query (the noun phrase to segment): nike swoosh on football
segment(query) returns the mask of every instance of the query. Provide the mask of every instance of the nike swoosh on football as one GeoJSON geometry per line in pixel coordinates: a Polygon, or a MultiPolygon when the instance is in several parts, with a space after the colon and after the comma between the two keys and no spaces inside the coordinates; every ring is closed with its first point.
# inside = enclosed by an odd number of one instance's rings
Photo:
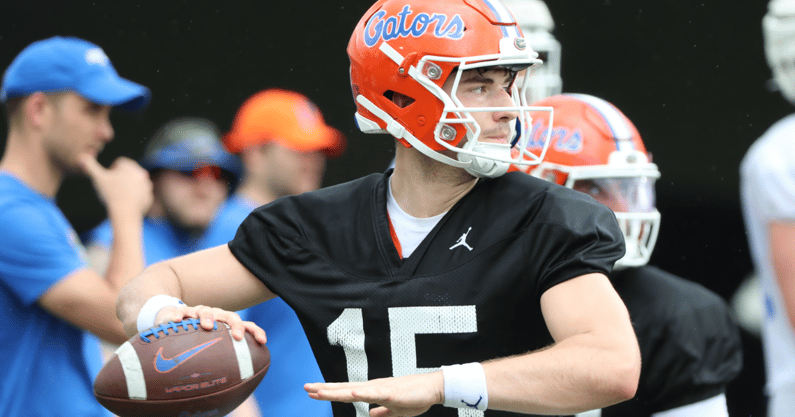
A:
{"type": "Polygon", "coordinates": [[[221,340],[223,338],[219,337],[217,338],[194,347],[179,354],[172,358],[166,358],[162,356],[163,346],[158,350],[155,359],[154,367],[157,372],[164,373],[170,372],[186,361],[205,349],[221,340]]]}

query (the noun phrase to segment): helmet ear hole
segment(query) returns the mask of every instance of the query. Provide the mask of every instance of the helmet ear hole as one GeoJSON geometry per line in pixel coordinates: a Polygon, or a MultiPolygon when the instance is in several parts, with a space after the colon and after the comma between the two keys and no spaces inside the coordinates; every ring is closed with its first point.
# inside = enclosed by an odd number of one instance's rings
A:
{"type": "Polygon", "coordinates": [[[390,90],[389,90],[384,93],[385,97],[401,109],[409,106],[415,102],[415,99],[404,94],[400,93],[390,90]]]}

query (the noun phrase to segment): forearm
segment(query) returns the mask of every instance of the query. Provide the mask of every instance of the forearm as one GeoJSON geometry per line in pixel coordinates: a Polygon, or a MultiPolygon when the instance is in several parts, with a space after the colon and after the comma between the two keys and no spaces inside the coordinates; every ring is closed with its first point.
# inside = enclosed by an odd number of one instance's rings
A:
{"type": "Polygon", "coordinates": [[[572,337],[548,348],[527,354],[489,361],[483,363],[488,388],[489,408],[526,413],[559,414],[572,414],[583,411],[600,408],[630,399],[635,395],[640,371],[640,357],[638,351],[630,346],[603,345],[597,338],[585,334],[572,337]]]}
{"type": "Polygon", "coordinates": [[[790,221],[784,222],[772,222],[769,227],[769,247],[771,252],[773,265],[776,275],[776,279],[782,295],[785,306],[787,316],[793,329],[795,329],[795,253],[793,249],[795,240],[795,222],[790,221]]]}
{"type": "Polygon", "coordinates": [[[370,413],[374,416],[384,416],[396,410],[410,410],[405,415],[419,415],[435,404],[444,404],[450,407],[504,410],[528,414],[571,414],[607,406],[634,397],[640,376],[640,351],[626,308],[605,276],[600,274],[589,274],[566,281],[547,290],[541,297],[541,306],[547,326],[556,343],[544,349],[516,356],[486,361],[480,365],[443,367],[440,372],[377,379],[364,382],[330,383],[311,383],[304,386],[311,398],[334,401],[375,403],[381,405],[370,413]]]}
{"type": "Polygon", "coordinates": [[[105,278],[112,288],[120,289],[131,279],[142,271],[145,265],[142,237],[143,217],[134,213],[110,213],[110,219],[113,232],[113,239],[106,269],[104,273],[105,278]]]}
{"type": "Polygon", "coordinates": [[[39,298],[38,303],[43,309],[76,327],[87,330],[103,339],[116,344],[122,343],[128,338],[114,312],[114,308],[117,292],[111,289],[98,274],[88,269],[82,269],[61,280],[50,288],[39,298]]]}
{"type": "Polygon", "coordinates": [[[117,316],[121,321],[127,334],[131,336],[137,334],[137,320],[139,312],[148,299],[156,295],[166,295],[181,298],[182,293],[177,276],[167,262],[153,264],[145,269],[131,280],[120,290],[116,306],[117,316]]]}
{"type": "Polygon", "coordinates": [[[165,295],[179,298],[189,306],[205,305],[233,311],[241,310],[257,303],[265,301],[276,296],[234,258],[226,244],[217,247],[200,251],[154,264],[148,267],[139,275],[134,278],[121,290],[117,303],[117,315],[122,321],[126,332],[132,335],[136,333],[137,325],[137,318],[142,306],[154,295],[165,295]]]}
{"type": "Polygon", "coordinates": [[[528,414],[570,414],[599,408],[632,398],[635,394],[640,372],[640,356],[634,339],[626,343],[618,342],[585,334],[571,337],[549,348],[521,355],[482,362],[483,373],[476,366],[450,367],[436,372],[370,380],[365,382],[329,383],[308,383],[304,388],[312,399],[349,402],[363,402],[380,405],[370,415],[385,416],[388,409],[401,415],[420,415],[434,405],[443,404],[451,407],[502,410],[528,414]],[[485,377],[485,394],[480,388],[485,377]]]}
{"type": "Polygon", "coordinates": [[[143,270],[144,262],[142,235],[143,217],[153,202],[152,187],[148,172],[131,159],[123,157],[117,158],[107,170],[90,155],[85,155],[79,160],[83,170],[90,178],[100,198],[106,207],[114,237],[104,277],[112,289],[118,290],[128,281],[143,270]]]}

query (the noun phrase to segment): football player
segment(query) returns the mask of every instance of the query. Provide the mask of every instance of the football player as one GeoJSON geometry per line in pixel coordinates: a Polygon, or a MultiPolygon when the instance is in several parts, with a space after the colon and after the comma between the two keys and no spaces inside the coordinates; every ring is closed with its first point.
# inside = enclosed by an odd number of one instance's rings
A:
{"type": "Polygon", "coordinates": [[[242,224],[234,240],[225,245],[151,266],[125,288],[118,302],[119,316],[130,335],[153,324],[197,316],[208,329],[216,319],[228,323],[239,340],[247,330],[264,343],[264,331],[231,312],[279,296],[297,312],[327,382],[306,384],[310,398],[332,401],[335,416],[503,416],[523,414],[571,414],[627,400],[635,396],[640,370],[640,353],[628,313],[606,276],[625,250],[621,231],[611,210],[580,193],[521,173],[505,174],[510,164],[537,164],[544,152],[527,153],[527,136],[520,132],[516,157],[511,152],[515,119],[527,120],[530,108],[513,81],[517,72],[540,63],[506,8],[496,0],[381,0],[371,7],[357,25],[349,43],[350,75],[358,125],[363,132],[392,134],[396,141],[395,169],[317,191],[281,198],[254,211],[242,224]]]}
{"type": "MultiPolygon", "coordinates": [[[[765,314],[762,318],[762,336],[766,373],[766,390],[768,397],[768,416],[791,416],[795,407],[795,367],[792,362],[795,352],[795,139],[795,116],[791,115],[774,124],[750,148],[743,159],[740,170],[741,199],[749,246],[764,296],[765,314]]],[[[772,0],[762,23],[767,61],[772,71],[774,84],[789,102],[795,105],[795,0],[772,0]]]]}
{"type": "MultiPolygon", "coordinates": [[[[642,367],[638,392],[634,399],[603,409],[577,415],[581,417],[611,417],[616,416],[653,417],[674,416],[681,417],[728,416],[725,395],[726,386],[742,370],[742,352],[739,331],[732,319],[728,306],[722,298],[700,285],[647,265],[655,244],[660,222],[660,213],[656,210],[654,183],[660,174],[634,125],[613,105],[599,98],[582,94],[564,94],[542,100],[535,105],[553,107],[555,111],[552,138],[544,160],[539,166],[520,168],[533,175],[587,194],[614,211],[623,233],[627,250],[608,277],[628,307],[641,349],[642,367]]],[[[537,146],[549,128],[548,116],[534,112],[530,146],[537,146]]]]}
{"type": "MultiPolygon", "coordinates": [[[[655,209],[649,212],[631,214],[645,217],[649,223],[645,245],[636,244],[640,237],[626,235],[628,253],[616,265],[616,269],[625,269],[631,261],[636,274],[650,275],[629,285],[616,285],[616,290],[627,305],[641,346],[642,366],[641,379],[637,396],[632,401],[602,410],[595,410],[577,417],[616,416],[656,416],[667,410],[681,417],[705,415],[698,404],[702,401],[725,402],[725,398],[710,400],[711,394],[718,392],[722,397],[727,385],[738,373],[742,364],[742,348],[736,339],[738,330],[729,322],[725,304],[716,294],[701,286],[694,290],[690,287],[695,285],[674,276],[670,280],[660,279],[646,272],[646,265],[654,245],[659,222],[659,214],[655,209]],[[720,360],[710,357],[711,351],[705,349],[688,359],[694,361],[688,365],[691,373],[698,369],[703,373],[712,373],[718,377],[708,385],[694,375],[683,377],[681,368],[672,366],[665,355],[658,354],[657,339],[648,336],[665,327],[671,331],[680,330],[680,334],[671,334],[662,346],[671,346],[670,354],[677,354],[679,342],[700,334],[706,336],[721,332],[719,340],[728,340],[720,360]],[[673,314],[656,314],[645,303],[645,297],[656,293],[655,306],[678,305],[684,309],[683,302],[690,300],[704,312],[707,307],[720,321],[715,325],[707,321],[685,320],[681,323],[674,323],[678,318],[673,314]],[[688,285],[671,285],[672,280],[683,283],[688,285]]],[[[575,128],[590,126],[589,121],[572,115],[570,103],[588,107],[585,103],[566,96],[538,103],[542,99],[561,93],[560,58],[561,48],[553,33],[554,23],[546,4],[539,0],[504,0],[505,5],[513,12],[532,49],[547,57],[548,62],[530,77],[527,92],[530,102],[540,105],[552,105],[556,110],[554,122],[556,136],[559,128],[571,131],[575,128]]],[[[545,158],[546,162],[563,164],[578,172],[592,170],[587,166],[606,164],[606,160],[598,157],[598,151],[607,156],[615,145],[597,132],[608,133],[603,129],[592,130],[594,139],[577,144],[583,148],[574,153],[561,152],[559,148],[552,148],[545,158]]],[[[653,180],[660,175],[656,168],[650,163],[646,166],[649,170],[645,197],[648,208],[654,208],[653,180]]],[[[591,101],[611,111],[615,107],[591,96],[591,101]]],[[[610,275],[611,281],[622,280],[630,274],[618,272],[610,275]]],[[[608,172],[620,172],[617,167],[604,165],[608,172]]],[[[726,416],[726,411],[713,411],[714,416],[726,416]]],[[[541,127],[540,119],[536,119],[534,129],[541,127]]],[[[617,122],[625,123],[623,113],[617,122]]],[[[635,143],[642,147],[640,135],[635,143]]],[[[536,138],[542,132],[534,131],[536,138]]],[[[634,189],[623,192],[641,192],[634,189]]],[[[621,212],[618,217],[630,215],[621,212]]],[[[614,206],[606,204],[616,211],[614,206]]]]}

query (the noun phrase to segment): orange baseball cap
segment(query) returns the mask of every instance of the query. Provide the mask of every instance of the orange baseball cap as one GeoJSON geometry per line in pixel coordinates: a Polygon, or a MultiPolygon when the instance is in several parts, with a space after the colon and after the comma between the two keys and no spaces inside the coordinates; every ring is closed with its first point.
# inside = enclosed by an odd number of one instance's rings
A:
{"type": "Polygon", "coordinates": [[[340,156],[346,150],[346,138],[340,131],[326,124],[318,107],[306,97],[296,92],[277,89],[271,89],[256,93],[244,102],[233,121],[231,130],[222,138],[226,147],[231,153],[239,153],[244,149],[273,141],[293,150],[301,152],[322,151],[329,157],[340,156]]]}

